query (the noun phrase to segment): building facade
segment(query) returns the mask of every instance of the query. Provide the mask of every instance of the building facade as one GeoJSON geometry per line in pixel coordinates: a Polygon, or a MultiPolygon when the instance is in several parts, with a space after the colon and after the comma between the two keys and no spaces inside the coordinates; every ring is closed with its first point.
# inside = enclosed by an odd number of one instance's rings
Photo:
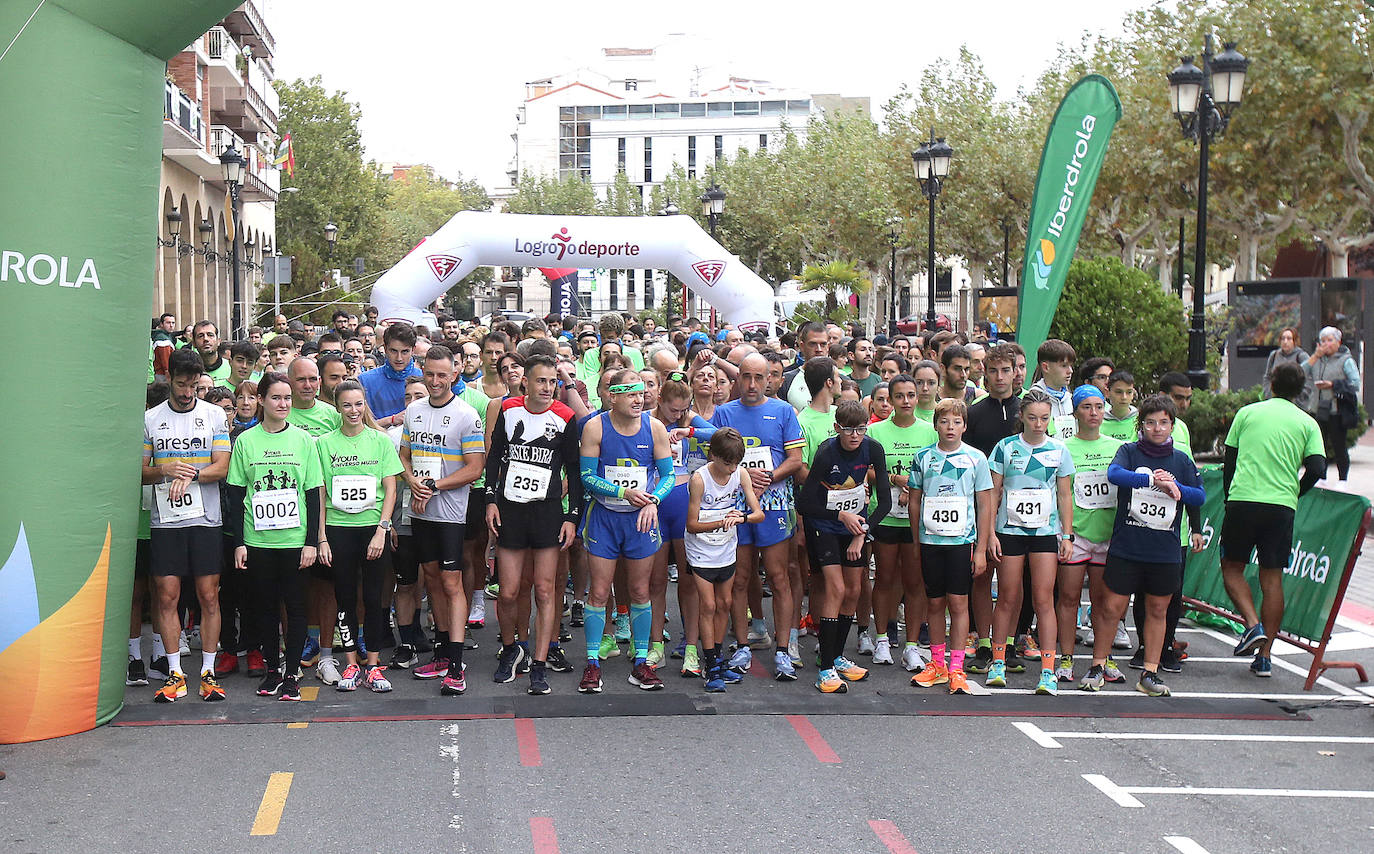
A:
{"type": "Polygon", "coordinates": [[[151,315],[172,312],[182,328],[205,318],[216,323],[222,339],[230,339],[233,310],[233,262],[226,186],[220,161],[221,152],[232,146],[248,162],[240,188],[239,259],[241,314],[245,327],[257,321],[252,310],[263,257],[276,247],[275,210],[280,181],[273,160],[278,141],[279,98],[273,87],[275,43],[256,2],[245,2],[168,63],[164,94],[163,148],[158,219],[160,237],[154,258],[151,315]]]}

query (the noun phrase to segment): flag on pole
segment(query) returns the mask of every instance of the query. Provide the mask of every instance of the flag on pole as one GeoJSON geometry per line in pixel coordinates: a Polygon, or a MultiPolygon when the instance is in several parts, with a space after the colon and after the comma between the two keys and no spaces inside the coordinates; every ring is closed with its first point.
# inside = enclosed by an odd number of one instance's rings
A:
{"type": "Polygon", "coordinates": [[[1047,336],[1115,125],[1122,115],[1122,106],[1113,85],[1103,76],[1094,74],[1083,77],[1066,93],[1053,118],[1043,151],[1029,218],[1016,331],[1017,342],[1031,358],[1047,336]]]}
{"type": "Polygon", "coordinates": [[[278,147],[273,163],[279,169],[284,167],[290,177],[294,177],[295,160],[291,137],[291,133],[285,133],[278,147]]]}

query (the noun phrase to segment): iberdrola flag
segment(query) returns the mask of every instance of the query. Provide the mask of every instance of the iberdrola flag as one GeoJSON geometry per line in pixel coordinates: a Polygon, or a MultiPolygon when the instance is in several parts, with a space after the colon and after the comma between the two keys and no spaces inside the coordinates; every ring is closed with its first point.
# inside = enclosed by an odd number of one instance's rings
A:
{"type": "Polygon", "coordinates": [[[1029,218],[1020,293],[1016,339],[1033,363],[1036,351],[1047,336],[1086,215],[1114,126],[1123,113],[1115,87],[1104,77],[1096,74],[1084,77],[1068,91],[1054,115],[1043,150],[1029,218]]]}

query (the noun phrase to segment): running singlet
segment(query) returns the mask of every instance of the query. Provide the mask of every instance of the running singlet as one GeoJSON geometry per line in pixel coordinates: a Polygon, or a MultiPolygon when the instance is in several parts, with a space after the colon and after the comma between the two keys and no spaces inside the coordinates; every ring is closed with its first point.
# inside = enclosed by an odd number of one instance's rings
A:
{"type": "Polygon", "coordinates": [[[1117,505],[1117,486],[1108,482],[1107,469],[1122,443],[1114,438],[1103,436],[1092,442],[1075,437],[1063,441],[1073,461],[1074,473],[1072,480],[1074,498],[1073,531],[1076,536],[1092,543],[1105,543],[1110,539],[1117,505]]]}
{"type": "MultiPolygon", "coordinates": [[[[695,429],[696,435],[685,437],[679,442],[670,444],[675,477],[682,484],[686,483],[686,476],[706,465],[709,440],[715,429],[710,423],[699,415],[693,414],[689,427],[695,429]]],[[[670,432],[677,426],[664,424],[665,429],[670,432]]]]}
{"type": "MultiPolygon", "coordinates": [[[[639,489],[650,493],[657,484],[657,472],[654,457],[651,417],[648,413],[640,413],[639,430],[632,436],[624,436],[615,429],[610,412],[599,413],[602,429],[597,474],[616,486],[639,489]]],[[[636,513],[640,509],[627,499],[610,497],[597,494],[594,498],[606,509],[621,513],[636,513]]]]}
{"type": "MultiPolygon", "coordinates": [[[[685,533],[684,546],[689,566],[703,568],[718,568],[728,566],[736,562],[737,531],[733,529],[706,532],[701,534],[685,533]]],[[[704,482],[697,520],[704,522],[718,521],[744,503],[743,491],[740,485],[742,469],[738,468],[728,477],[724,485],[717,483],[708,470],[703,468],[696,474],[704,482]]]]}
{"type": "Polygon", "coordinates": [[[381,512],[385,496],[383,478],[400,474],[404,469],[389,436],[379,430],[365,427],[358,435],[349,438],[339,429],[318,438],[316,445],[321,464],[325,490],[326,524],[331,526],[374,527],[381,521],[381,512]]]}
{"type": "MultiPolygon", "coordinates": [[[[770,397],[755,406],[747,406],[740,400],[729,401],[717,408],[711,420],[716,427],[732,427],[739,431],[744,439],[746,451],[740,467],[758,469],[771,472],[783,463],[790,448],[803,449],[805,442],[795,410],[785,402],[770,397]]],[[[790,510],[793,506],[793,496],[788,482],[773,482],[759,497],[763,510],[790,510]]]]}
{"type": "Polygon", "coordinates": [[[934,444],[917,452],[910,470],[911,490],[920,490],[920,501],[917,507],[914,494],[912,509],[917,515],[919,542],[931,545],[966,545],[977,541],[976,493],[993,488],[987,458],[979,451],[964,442],[956,449],[947,453],[934,444]]]}
{"type": "Polygon", "coordinates": [[[849,531],[837,516],[841,511],[856,514],[872,522],[891,510],[887,493],[879,494],[877,509],[870,516],[865,485],[869,470],[886,471],[887,467],[883,447],[866,435],[857,449],[851,452],[841,449],[839,438],[827,439],[817,451],[810,474],[801,490],[797,510],[805,519],[807,525],[816,530],[832,534],[848,535],[849,531]]]}
{"type": "Polygon", "coordinates": [[[313,438],[318,438],[326,433],[339,428],[341,424],[341,417],[335,408],[321,400],[317,399],[312,407],[308,409],[298,409],[293,406],[288,413],[287,422],[304,430],[313,438]]]}
{"type": "Polygon", "coordinates": [[[1003,496],[997,510],[996,533],[1026,536],[1061,535],[1057,502],[1057,477],[1073,475],[1074,469],[1072,458],[1062,442],[1049,436],[1038,446],[1028,446],[1020,433],[999,441],[988,461],[991,471],[1003,475],[1003,496]]]}
{"type": "MultiPolygon", "coordinates": [[[[934,428],[918,418],[910,427],[900,427],[890,418],[871,424],[867,435],[883,447],[888,469],[887,474],[906,476],[918,451],[936,443],[939,439],[934,428]]],[[[910,528],[910,507],[900,506],[899,499],[903,489],[889,484],[886,477],[878,477],[874,489],[888,489],[891,495],[892,506],[888,515],[883,518],[879,525],[898,528],[910,528]]],[[[876,493],[869,503],[870,513],[876,508],[876,493]]]]}
{"type": "MultiPolygon", "coordinates": [[[[306,491],[320,487],[323,483],[319,458],[314,441],[305,431],[290,425],[276,433],[269,433],[260,424],[242,433],[234,443],[227,480],[232,485],[246,488],[244,507],[244,544],[251,547],[285,549],[300,548],[306,544],[306,491]]],[[[314,544],[317,532],[312,532],[310,543],[314,544]]]]}
{"type": "Polygon", "coordinates": [[[834,405],[825,413],[821,413],[808,406],[798,413],[797,418],[802,431],[805,442],[802,458],[804,463],[809,467],[813,461],[816,451],[824,440],[835,436],[834,405]]]}
{"type": "MultiPolygon", "coordinates": [[[[176,412],[168,400],[145,412],[143,457],[152,465],[174,462],[188,463],[201,470],[210,465],[212,452],[230,452],[230,443],[223,409],[202,400],[196,400],[188,412],[176,412]]],[[[175,528],[197,526],[217,526],[222,524],[219,483],[190,482],[180,499],[172,500],[170,493],[170,482],[145,485],[145,494],[150,493],[151,528],[175,528]]]]}
{"type": "Polygon", "coordinates": [[[581,479],[576,469],[579,451],[579,443],[574,414],[570,408],[556,400],[542,413],[534,414],[525,407],[525,397],[511,397],[503,401],[492,431],[492,443],[486,466],[489,499],[524,504],[546,501],[561,501],[563,494],[563,478],[567,478],[571,500],[569,512],[574,520],[581,513],[581,479]]]}
{"type": "MultiPolygon", "coordinates": [[[[407,405],[401,445],[410,449],[412,470],[419,481],[430,477],[437,481],[458,471],[464,466],[468,454],[485,453],[485,440],[482,418],[470,405],[454,394],[445,405],[434,407],[427,397],[407,405]]],[[[412,512],[413,517],[431,521],[463,524],[466,520],[469,484],[455,489],[439,490],[428,501],[423,512],[412,512]]]]}

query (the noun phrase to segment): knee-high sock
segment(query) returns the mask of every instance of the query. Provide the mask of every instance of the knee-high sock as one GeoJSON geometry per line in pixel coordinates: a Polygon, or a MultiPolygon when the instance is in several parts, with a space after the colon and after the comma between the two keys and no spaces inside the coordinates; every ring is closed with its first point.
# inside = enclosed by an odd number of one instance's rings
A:
{"type": "Polygon", "coordinates": [[[838,617],[839,623],[839,629],[836,640],[835,657],[843,657],[844,651],[851,628],[854,624],[856,619],[854,615],[841,615],[838,617]]]}
{"type": "Polygon", "coordinates": [[[631,603],[630,608],[631,629],[635,650],[636,664],[647,657],[651,640],[650,636],[652,629],[652,607],[650,601],[641,603],[631,603]]]}
{"type": "Polygon", "coordinates": [[[598,660],[600,647],[606,624],[606,608],[586,605],[584,611],[584,634],[587,652],[587,660],[590,662],[598,660]]]}

